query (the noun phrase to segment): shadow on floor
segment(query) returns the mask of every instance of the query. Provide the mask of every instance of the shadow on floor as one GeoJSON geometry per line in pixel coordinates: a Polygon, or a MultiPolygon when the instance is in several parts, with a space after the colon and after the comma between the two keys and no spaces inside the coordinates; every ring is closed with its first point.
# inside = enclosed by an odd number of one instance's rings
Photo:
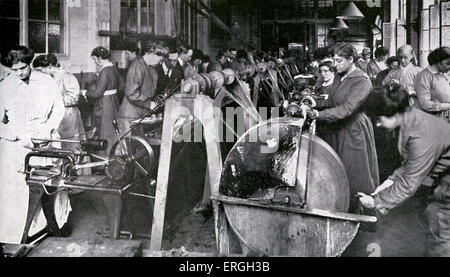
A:
{"type": "MultiPolygon", "coordinates": [[[[376,228],[376,232],[359,231],[354,239],[342,256],[347,257],[420,257],[425,255],[426,239],[425,231],[418,224],[418,214],[426,207],[420,197],[413,197],[407,201],[400,207],[392,211],[385,216],[379,218],[376,228]]],[[[183,247],[189,252],[212,253],[216,251],[215,243],[214,222],[212,217],[205,219],[200,214],[189,213],[180,223],[174,234],[164,236],[163,244],[163,250],[177,249],[183,247]]],[[[101,237],[107,221],[106,216],[95,208],[91,198],[86,196],[86,192],[72,196],[72,202],[73,210],[70,218],[73,228],[71,238],[92,238],[101,237]]],[[[130,229],[130,225],[139,222],[139,217],[145,222],[145,214],[136,210],[136,218],[132,221],[124,222],[124,228],[130,229]]],[[[135,227],[134,232],[146,232],[150,235],[151,226],[144,224],[135,227]]],[[[148,248],[149,240],[141,239],[144,243],[143,247],[148,248]]]]}

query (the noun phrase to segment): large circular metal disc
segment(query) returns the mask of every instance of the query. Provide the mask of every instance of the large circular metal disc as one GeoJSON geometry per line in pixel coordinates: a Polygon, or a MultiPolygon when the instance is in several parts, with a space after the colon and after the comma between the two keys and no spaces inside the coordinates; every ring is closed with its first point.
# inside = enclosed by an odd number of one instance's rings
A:
{"type": "Polygon", "coordinates": [[[345,221],[339,219],[315,216],[305,213],[284,212],[279,210],[240,205],[224,204],[225,212],[229,223],[239,240],[245,245],[254,253],[258,255],[275,256],[312,257],[329,257],[340,256],[356,235],[359,226],[359,222],[353,221],[345,221]]]}
{"type": "MultiPolygon", "coordinates": [[[[219,191],[221,195],[246,199],[253,198],[272,198],[275,187],[282,185],[293,185],[301,179],[301,170],[296,171],[297,164],[295,138],[300,128],[293,122],[297,119],[289,118],[275,118],[255,126],[243,134],[227,156],[223,168],[220,183],[219,191]],[[293,176],[297,171],[297,176],[293,176]]],[[[313,135],[312,139],[307,187],[307,207],[340,212],[347,212],[350,198],[348,181],[343,163],[333,149],[319,137],[313,135]]],[[[300,149],[309,143],[310,139],[308,135],[302,134],[300,149]]]]}

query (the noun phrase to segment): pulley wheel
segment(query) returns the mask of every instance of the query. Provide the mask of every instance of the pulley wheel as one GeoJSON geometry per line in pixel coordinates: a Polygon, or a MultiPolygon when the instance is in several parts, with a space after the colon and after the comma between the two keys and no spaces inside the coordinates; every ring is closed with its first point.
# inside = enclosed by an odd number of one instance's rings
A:
{"type": "Polygon", "coordinates": [[[122,138],[122,143],[121,147],[117,141],[112,147],[110,153],[111,166],[105,166],[106,175],[114,177],[121,180],[112,180],[115,181],[131,182],[146,178],[151,176],[154,165],[154,154],[152,148],[144,138],[133,136],[122,138]],[[128,180],[124,180],[125,176],[128,180]]]}

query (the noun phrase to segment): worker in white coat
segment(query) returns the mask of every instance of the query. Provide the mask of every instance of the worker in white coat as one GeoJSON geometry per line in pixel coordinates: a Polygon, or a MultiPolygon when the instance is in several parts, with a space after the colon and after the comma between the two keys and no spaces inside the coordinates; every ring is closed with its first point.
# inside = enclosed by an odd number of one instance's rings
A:
{"type": "MultiPolygon", "coordinates": [[[[2,64],[10,68],[12,73],[0,83],[0,109],[1,113],[0,132],[0,185],[0,243],[20,243],[23,235],[28,209],[29,190],[25,180],[24,169],[24,158],[32,145],[31,138],[53,138],[58,136],[57,130],[64,115],[64,106],[62,97],[55,82],[50,76],[32,70],[30,65],[35,53],[32,50],[24,46],[15,46],[10,48],[6,55],[2,57],[2,64]]],[[[60,228],[66,222],[71,209],[67,194],[58,193],[55,200],[55,215],[60,228]]],[[[37,209],[28,236],[32,236],[46,227],[47,223],[41,209],[37,209]]],[[[44,159],[37,162],[47,165],[52,160],[44,159]]]]}

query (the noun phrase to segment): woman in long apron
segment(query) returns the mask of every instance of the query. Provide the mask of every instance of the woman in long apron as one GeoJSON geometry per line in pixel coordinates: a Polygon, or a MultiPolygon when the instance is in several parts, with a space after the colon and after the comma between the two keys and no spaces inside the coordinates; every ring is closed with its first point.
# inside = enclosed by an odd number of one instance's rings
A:
{"type": "MultiPolygon", "coordinates": [[[[81,97],[80,88],[78,81],[74,75],[66,71],[59,66],[57,58],[54,54],[49,54],[45,55],[40,55],[34,59],[33,64],[34,69],[50,76],[54,79],[62,96],[65,108],[65,114],[58,128],[58,132],[62,140],[73,140],[77,141],[86,140],[86,137],[83,123],[80,111],[78,105],[79,97],[81,97]]],[[[63,142],[61,144],[63,149],[81,150],[81,143],[69,143],[63,142]]],[[[89,168],[80,170],[79,174],[89,175],[91,171],[89,168]]]]}
{"type": "Polygon", "coordinates": [[[89,101],[94,101],[93,116],[93,127],[96,128],[95,135],[98,139],[103,139],[107,140],[108,144],[106,151],[102,151],[97,154],[104,156],[109,156],[109,152],[112,146],[117,140],[113,124],[113,120],[117,120],[117,116],[119,107],[119,100],[117,94],[124,90],[124,82],[117,68],[109,60],[111,55],[109,50],[101,46],[99,46],[92,51],[91,56],[94,61],[100,69],[98,74],[98,78],[87,87],[86,95],[89,101]]]}
{"type": "MultiPolygon", "coordinates": [[[[2,120],[0,124],[0,148],[2,155],[0,155],[0,242],[13,243],[21,243],[27,217],[29,193],[23,172],[24,157],[30,151],[23,146],[31,147],[31,138],[50,138],[58,135],[58,127],[64,115],[64,104],[55,82],[51,77],[36,71],[32,71],[30,65],[35,53],[32,50],[24,46],[15,46],[9,50],[7,56],[3,60],[13,73],[0,83],[0,108],[2,115],[2,120]]],[[[58,209],[55,205],[55,214],[58,225],[60,229],[66,221],[71,208],[67,196],[53,202],[60,204],[58,209]]],[[[38,209],[29,233],[27,235],[32,236],[44,228],[47,223],[41,209],[38,209]]],[[[43,159],[39,159],[38,164],[47,165],[50,161],[43,159]]],[[[59,197],[62,193],[58,193],[55,197],[59,197]]],[[[50,230],[54,233],[59,230],[50,230]]]]}
{"type": "MultiPolygon", "coordinates": [[[[379,184],[379,176],[372,123],[362,110],[362,104],[368,96],[372,88],[371,82],[366,73],[356,67],[355,63],[357,56],[357,51],[353,45],[346,43],[339,43],[333,48],[334,58],[337,74],[334,79],[332,92],[327,100],[317,100],[317,106],[320,110],[317,115],[319,121],[323,121],[329,124],[331,135],[329,143],[333,147],[344,163],[350,187],[350,191],[351,197],[359,191],[366,192],[372,192],[379,184]]],[[[357,202],[351,201],[349,212],[355,212],[357,202]]]]}

